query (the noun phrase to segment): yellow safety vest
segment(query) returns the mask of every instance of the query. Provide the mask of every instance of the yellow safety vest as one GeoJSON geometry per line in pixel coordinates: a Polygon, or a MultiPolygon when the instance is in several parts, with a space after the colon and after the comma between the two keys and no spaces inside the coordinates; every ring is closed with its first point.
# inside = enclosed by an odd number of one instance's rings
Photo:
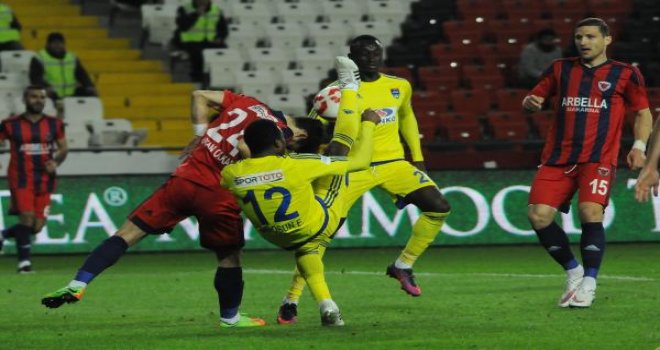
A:
{"type": "Polygon", "coordinates": [[[76,86],[75,69],[76,61],[76,57],[73,53],[67,52],[64,58],[60,59],[53,57],[45,50],[38,51],[37,57],[40,59],[44,66],[44,80],[51,85],[60,98],[74,95],[76,86]]]}
{"type": "Polygon", "coordinates": [[[3,43],[13,41],[20,41],[20,33],[16,28],[11,28],[11,24],[13,17],[13,13],[10,7],[4,4],[0,4],[0,43],[3,43]]]}
{"type": "MultiPolygon", "coordinates": [[[[180,36],[181,42],[194,42],[213,41],[216,37],[216,28],[219,18],[221,10],[216,4],[210,3],[210,10],[198,18],[194,25],[188,30],[184,32],[181,32],[180,36]]],[[[196,11],[191,1],[191,3],[184,7],[184,10],[189,14],[196,11]]]]}

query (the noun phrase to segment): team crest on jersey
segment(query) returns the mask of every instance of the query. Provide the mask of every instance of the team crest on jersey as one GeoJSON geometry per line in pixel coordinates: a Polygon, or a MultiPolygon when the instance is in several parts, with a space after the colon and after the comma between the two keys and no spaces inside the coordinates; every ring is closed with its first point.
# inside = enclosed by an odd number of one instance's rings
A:
{"type": "Polygon", "coordinates": [[[599,175],[604,176],[604,177],[609,175],[610,171],[610,169],[605,167],[599,167],[597,170],[599,174],[599,175]]]}
{"type": "Polygon", "coordinates": [[[397,88],[392,88],[391,90],[390,88],[391,94],[392,96],[397,99],[400,97],[400,90],[397,88]]]}
{"type": "Polygon", "coordinates": [[[598,87],[600,91],[604,92],[610,89],[612,85],[610,82],[606,81],[598,81],[598,87]]]}

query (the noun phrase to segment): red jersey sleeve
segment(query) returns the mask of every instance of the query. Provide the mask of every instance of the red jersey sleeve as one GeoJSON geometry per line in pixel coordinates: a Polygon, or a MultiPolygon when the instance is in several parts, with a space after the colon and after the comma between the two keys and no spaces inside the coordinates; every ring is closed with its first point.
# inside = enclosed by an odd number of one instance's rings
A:
{"type": "Polygon", "coordinates": [[[528,95],[533,95],[541,97],[545,99],[555,94],[556,90],[557,82],[556,76],[558,76],[560,72],[559,71],[561,67],[560,61],[556,60],[546,70],[540,77],[538,82],[530,92],[528,95]]]}
{"type": "Polygon", "coordinates": [[[632,71],[629,79],[624,91],[624,99],[629,110],[633,112],[637,112],[644,109],[649,108],[649,104],[644,79],[639,70],[635,67],[631,67],[632,71]]]}

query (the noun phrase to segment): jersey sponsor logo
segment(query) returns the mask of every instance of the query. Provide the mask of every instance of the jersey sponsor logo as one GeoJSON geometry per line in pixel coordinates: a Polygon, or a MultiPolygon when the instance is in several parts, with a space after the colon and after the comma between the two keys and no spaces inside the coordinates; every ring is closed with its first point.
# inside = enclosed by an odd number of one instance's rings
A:
{"type": "Polygon", "coordinates": [[[22,144],[20,147],[20,152],[24,153],[28,155],[37,155],[48,154],[52,148],[52,145],[47,143],[25,143],[27,144],[22,144]]]}
{"type": "Polygon", "coordinates": [[[608,109],[607,101],[599,98],[581,97],[562,97],[562,107],[568,112],[584,112],[599,113],[601,109],[608,109]]]}
{"type": "Polygon", "coordinates": [[[612,85],[610,82],[606,81],[598,81],[598,87],[600,91],[604,92],[610,89],[612,85]]]}
{"type": "Polygon", "coordinates": [[[390,89],[391,94],[394,98],[399,99],[400,95],[400,90],[397,88],[394,88],[390,89]]]}
{"type": "Polygon", "coordinates": [[[392,123],[396,121],[396,113],[394,108],[388,107],[384,108],[375,110],[375,111],[381,118],[380,124],[392,123]]]}
{"type": "Polygon", "coordinates": [[[284,180],[284,174],[282,170],[275,170],[269,172],[259,173],[236,177],[234,180],[235,187],[239,188],[258,185],[263,184],[267,184],[282,181],[284,180]]]}

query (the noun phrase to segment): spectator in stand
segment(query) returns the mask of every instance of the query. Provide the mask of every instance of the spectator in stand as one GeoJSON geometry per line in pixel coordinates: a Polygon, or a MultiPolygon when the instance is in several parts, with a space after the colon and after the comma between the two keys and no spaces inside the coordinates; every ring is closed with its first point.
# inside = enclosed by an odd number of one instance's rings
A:
{"type": "Polygon", "coordinates": [[[48,96],[54,100],[58,100],[65,97],[74,96],[97,96],[96,90],[88,74],[84,68],[81,62],[74,53],[66,50],[65,39],[61,33],[53,32],[48,35],[45,49],[40,50],[30,63],[29,76],[31,84],[36,85],[46,86],[48,92],[48,96]]]}
{"type": "Polygon", "coordinates": [[[20,34],[21,26],[11,8],[7,5],[0,2],[0,51],[17,50],[22,50],[23,48],[20,42],[20,34]]]}
{"type": "Polygon", "coordinates": [[[520,85],[529,88],[534,87],[542,74],[552,62],[554,60],[562,57],[562,51],[560,47],[556,45],[555,39],[558,37],[553,29],[548,28],[539,31],[536,36],[534,41],[524,47],[521,56],[519,66],[519,79],[520,85]]]}
{"type": "Polygon", "coordinates": [[[188,53],[190,60],[190,73],[192,81],[202,81],[203,61],[202,50],[209,48],[226,48],[225,39],[228,33],[228,24],[220,8],[209,0],[191,0],[189,4],[180,6],[177,11],[176,23],[177,27],[174,38],[174,45],[188,53]]]}

